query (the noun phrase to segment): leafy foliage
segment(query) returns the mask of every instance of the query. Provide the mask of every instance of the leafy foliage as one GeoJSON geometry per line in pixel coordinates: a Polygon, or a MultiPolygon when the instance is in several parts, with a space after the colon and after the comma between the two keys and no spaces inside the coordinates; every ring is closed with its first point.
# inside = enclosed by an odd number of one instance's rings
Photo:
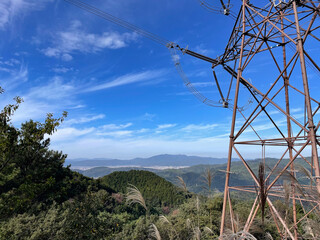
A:
{"type": "Polygon", "coordinates": [[[61,203],[77,195],[86,191],[89,185],[97,187],[98,183],[77,173],[72,172],[69,168],[64,168],[63,164],[67,156],[61,152],[55,151],[49,149],[50,141],[46,136],[53,133],[66,116],[65,112],[61,118],[54,119],[52,114],[48,114],[45,123],[36,122],[32,120],[22,124],[20,129],[15,128],[9,121],[12,113],[12,109],[16,109],[17,105],[13,107],[10,106],[1,112],[0,126],[1,144],[2,155],[0,160],[2,165],[0,172],[0,184],[1,188],[0,195],[0,212],[1,218],[11,216],[17,213],[22,213],[27,209],[40,203],[47,205],[55,202],[61,203]]]}
{"type": "Polygon", "coordinates": [[[126,193],[128,184],[132,184],[138,188],[145,199],[146,202],[152,205],[157,206],[172,206],[184,202],[185,196],[183,192],[171,183],[153,173],[146,171],[136,170],[132,170],[128,172],[114,172],[108,175],[101,178],[101,183],[104,185],[113,189],[117,192],[126,193]]]}

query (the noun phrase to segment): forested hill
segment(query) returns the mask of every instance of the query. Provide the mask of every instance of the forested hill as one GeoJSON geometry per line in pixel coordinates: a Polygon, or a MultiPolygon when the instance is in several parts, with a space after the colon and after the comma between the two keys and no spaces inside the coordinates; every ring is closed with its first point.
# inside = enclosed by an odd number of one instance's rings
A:
{"type": "Polygon", "coordinates": [[[179,204],[183,202],[185,198],[185,195],[182,190],[175,186],[171,183],[153,173],[148,171],[138,170],[132,170],[127,172],[125,171],[114,172],[108,175],[101,178],[101,184],[107,187],[111,188],[117,192],[123,193],[127,193],[127,188],[130,184],[136,186],[140,191],[144,197],[146,201],[153,205],[167,206],[169,205],[171,206],[179,204]]]}
{"type": "MultiPolygon", "coordinates": [[[[224,187],[225,179],[225,174],[226,164],[217,164],[215,165],[197,165],[195,166],[177,169],[167,169],[163,170],[148,168],[132,168],[128,167],[124,168],[115,168],[101,167],[93,168],[86,170],[76,170],[86,176],[93,177],[101,177],[112,173],[116,171],[129,171],[133,169],[138,170],[146,170],[154,173],[170,182],[174,184],[178,183],[178,176],[182,177],[186,184],[189,191],[193,192],[198,193],[204,192],[205,182],[204,176],[204,172],[208,169],[210,169],[213,179],[212,184],[214,189],[219,191],[223,191],[224,187]]],[[[251,177],[248,172],[245,168],[242,162],[236,161],[232,163],[232,173],[230,179],[230,185],[234,186],[241,185],[250,185],[254,184],[251,177]]],[[[257,174],[260,161],[259,159],[248,161],[249,165],[253,171],[253,172],[257,174]]],[[[278,159],[268,158],[266,159],[267,171],[269,171],[272,166],[274,166],[278,159]]],[[[306,163],[301,159],[297,159],[296,162],[297,166],[306,166],[306,163]]],[[[284,167],[284,164],[288,162],[288,159],[283,159],[283,161],[279,164],[278,169],[284,167]]],[[[298,173],[297,178],[303,182],[306,181],[304,177],[298,173]]]]}

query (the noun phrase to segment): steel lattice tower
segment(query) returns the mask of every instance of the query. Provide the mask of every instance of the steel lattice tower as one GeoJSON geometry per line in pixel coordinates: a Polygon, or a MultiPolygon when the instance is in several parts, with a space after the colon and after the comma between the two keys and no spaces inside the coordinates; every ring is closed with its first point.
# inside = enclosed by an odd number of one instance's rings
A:
{"type": "MultiPolygon", "coordinates": [[[[311,211],[319,206],[320,180],[320,175],[317,145],[319,145],[317,132],[320,122],[315,126],[315,120],[320,106],[318,100],[310,96],[310,68],[319,73],[320,69],[315,60],[311,56],[310,46],[319,46],[319,39],[315,33],[319,26],[319,1],[253,1],[243,0],[233,31],[224,53],[218,60],[217,65],[222,65],[228,72],[236,77],[236,81],[229,146],[222,215],[221,220],[220,237],[225,232],[226,216],[230,217],[229,227],[235,232],[236,228],[230,195],[230,190],[250,192],[256,195],[255,199],[243,230],[249,232],[252,223],[259,209],[264,211],[265,206],[269,208],[280,235],[284,238],[298,239],[297,224],[313,211],[306,212],[304,216],[298,220],[296,208],[297,202],[303,206],[305,202],[312,205],[311,211]],[[259,88],[246,78],[246,71],[249,65],[253,64],[258,54],[262,54],[265,61],[273,63],[275,75],[266,82],[265,86],[259,88]],[[279,198],[284,198],[283,187],[280,183],[282,176],[289,173],[292,177],[290,192],[290,197],[293,210],[292,225],[284,219],[274,205],[272,200],[279,198]],[[233,153],[240,159],[251,176],[254,183],[252,186],[230,186],[233,153]],[[261,146],[262,154],[259,174],[254,171],[239,149],[239,145],[252,146],[261,146]],[[307,185],[297,184],[296,179],[295,161],[298,157],[303,159],[309,166],[309,170],[314,180],[314,184],[307,185]],[[246,113],[246,117],[240,116],[238,105],[242,95],[240,89],[242,84],[254,99],[253,109],[246,113]],[[254,124],[261,115],[270,122],[277,137],[261,137],[255,129],[254,124]],[[306,113],[304,122],[299,121],[292,113],[292,97],[299,94],[306,113]],[[282,152],[272,167],[265,158],[266,149],[280,148],[282,152]],[[271,113],[275,108],[284,118],[279,125],[271,113]],[[226,64],[237,61],[237,70],[233,71],[226,64]],[[248,131],[255,133],[255,137],[240,138],[248,131]],[[307,150],[311,148],[311,161],[303,155],[310,154],[307,150]]],[[[261,76],[266,75],[268,70],[264,69],[258,72],[261,76]]],[[[320,78],[312,76],[314,82],[320,78]]]]}

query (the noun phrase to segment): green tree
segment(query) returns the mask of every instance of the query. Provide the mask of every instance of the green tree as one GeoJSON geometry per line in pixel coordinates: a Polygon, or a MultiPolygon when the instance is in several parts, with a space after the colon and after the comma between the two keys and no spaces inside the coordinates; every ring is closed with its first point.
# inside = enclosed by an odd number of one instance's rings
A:
{"type": "MultiPolygon", "coordinates": [[[[13,159],[17,148],[17,144],[18,138],[19,133],[16,128],[14,128],[10,122],[11,118],[13,114],[17,109],[22,101],[22,99],[16,96],[14,104],[10,104],[4,107],[4,108],[0,113],[0,189],[2,189],[5,184],[14,178],[20,172],[15,166],[14,162],[9,160],[13,159]]],[[[3,89],[0,86],[0,94],[3,93],[3,89]]]]}
{"type": "Polygon", "coordinates": [[[44,208],[55,202],[61,203],[81,193],[86,192],[89,185],[98,189],[99,182],[93,180],[73,172],[69,168],[62,167],[67,156],[61,152],[55,151],[49,149],[50,143],[48,136],[52,135],[68,115],[65,111],[60,118],[54,118],[50,112],[43,123],[36,121],[30,120],[22,124],[20,128],[15,127],[10,120],[12,116],[22,102],[22,98],[16,97],[15,102],[4,107],[0,114],[0,220],[5,219],[15,214],[27,211],[42,211],[34,207],[41,203],[44,208]]]}

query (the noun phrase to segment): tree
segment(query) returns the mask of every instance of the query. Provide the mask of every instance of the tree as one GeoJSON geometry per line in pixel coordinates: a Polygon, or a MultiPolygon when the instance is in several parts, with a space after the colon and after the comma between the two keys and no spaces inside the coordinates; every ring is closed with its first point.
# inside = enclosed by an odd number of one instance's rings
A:
{"type": "MultiPolygon", "coordinates": [[[[6,182],[10,181],[12,179],[18,174],[18,170],[15,168],[15,164],[11,161],[14,157],[14,154],[16,150],[18,138],[18,131],[14,128],[10,122],[11,118],[13,114],[17,109],[22,101],[22,99],[16,96],[14,104],[10,104],[4,107],[4,108],[0,113],[0,190],[4,186],[6,182]]],[[[4,91],[0,86],[0,93],[1,95],[4,91]]]]}
{"type": "Polygon", "coordinates": [[[57,128],[63,121],[67,115],[65,111],[60,118],[54,118],[52,113],[48,113],[44,123],[31,120],[22,124],[20,129],[16,128],[11,121],[12,116],[22,102],[22,98],[16,97],[14,104],[10,104],[4,107],[0,114],[0,213],[1,217],[9,216],[14,213],[19,213],[24,211],[29,206],[45,199],[50,201],[57,200],[61,195],[57,194],[57,189],[61,183],[70,172],[68,169],[63,169],[63,164],[67,155],[49,149],[50,139],[45,136],[53,134],[57,128]]]}

